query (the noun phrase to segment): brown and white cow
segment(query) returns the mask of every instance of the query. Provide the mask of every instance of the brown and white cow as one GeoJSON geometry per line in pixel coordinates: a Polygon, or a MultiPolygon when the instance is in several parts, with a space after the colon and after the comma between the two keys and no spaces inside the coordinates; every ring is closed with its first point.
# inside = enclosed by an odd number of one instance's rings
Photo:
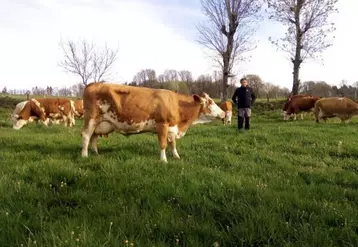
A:
{"type": "MultiPolygon", "coordinates": [[[[313,95],[307,94],[300,94],[298,95],[292,95],[288,96],[287,100],[283,107],[282,112],[282,116],[284,117],[284,121],[287,117],[287,110],[290,103],[293,99],[304,97],[310,97],[313,95]]],[[[301,114],[301,119],[303,119],[303,111],[301,114]]]]}
{"type": "Polygon", "coordinates": [[[320,99],[320,97],[318,96],[308,96],[304,97],[299,97],[291,99],[288,105],[286,113],[284,117],[285,122],[286,121],[289,120],[290,116],[292,115],[294,116],[294,120],[296,120],[296,114],[304,112],[311,112],[314,107],[316,101],[320,99]]]}
{"type": "Polygon", "coordinates": [[[82,138],[82,156],[87,158],[89,144],[94,152],[98,154],[98,150],[97,146],[98,136],[107,135],[114,131],[119,132],[125,135],[137,134],[145,132],[152,132],[157,134],[161,151],[160,156],[160,161],[167,162],[166,150],[168,142],[171,147],[174,158],[179,159],[180,157],[176,148],[176,139],[183,137],[193,122],[201,117],[212,118],[222,118],[226,115],[207,94],[203,93],[202,96],[196,95],[188,95],[178,94],[172,91],[161,89],[155,89],[140,87],[135,87],[116,84],[98,83],[93,83],[86,86],[83,96],[84,110],[84,125],[81,132],[82,138]]]}
{"type": "Polygon", "coordinates": [[[225,116],[222,120],[222,121],[224,125],[227,124],[231,124],[232,114],[233,113],[232,110],[232,103],[228,101],[223,101],[225,102],[220,103],[219,107],[225,112],[225,116]]]}
{"type": "Polygon", "coordinates": [[[331,118],[336,117],[340,118],[342,123],[345,123],[345,121],[351,119],[354,115],[358,115],[358,104],[352,100],[348,98],[344,97],[327,97],[329,98],[324,98],[317,101],[315,104],[314,112],[315,116],[316,122],[319,123],[319,119],[323,119],[326,123],[327,119],[327,118],[331,118]]]}
{"type": "MultiPolygon", "coordinates": [[[[12,114],[9,114],[9,119],[14,123],[12,124],[17,124],[15,123],[19,120],[17,118],[19,113],[22,111],[28,101],[27,100],[25,101],[19,102],[15,107],[15,108],[12,114]]],[[[36,122],[37,123],[39,119],[34,113],[31,113],[31,115],[28,120],[28,123],[36,122]]],[[[48,122],[52,124],[58,124],[61,122],[60,119],[57,119],[49,118],[48,122]]]]}
{"type": "MultiPolygon", "coordinates": [[[[13,128],[17,130],[21,128],[33,119],[39,119],[43,124],[47,126],[51,119],[55,120],[58,119],[63,119],[65,126],[72,126],[74,122],[74,118],[70,100],[63,98],[39,98],[37,99],[33,98],[25,103],[25,104],[20,112],[13,115],[13,128]]],[[[57,123],[54,120],[53,123],[57,123]]]]}

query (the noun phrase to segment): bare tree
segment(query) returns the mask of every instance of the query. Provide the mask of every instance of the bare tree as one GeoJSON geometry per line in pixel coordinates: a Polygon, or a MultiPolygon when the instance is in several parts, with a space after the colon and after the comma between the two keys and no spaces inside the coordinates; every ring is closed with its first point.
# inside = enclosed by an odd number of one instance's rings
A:
{"type": "Polygon", "coordinates": [[[335,30],[334,23],[328,23],[328,17],[331,13],[338,12],[334,7],[338,0],[266,0],[271,14],[270,18],[288,27],[284,38],[275,41],[270,37],[270,41],[274,44],[281,50],[289,54],[291,61],[293,64],[293,79],[292,94],[294,95],[298,94],[300,81],[299,80],[299,74],[300,66],[306,58],[315,58],[324,51],[324,50],[332,45],[328,39],[328,34],[335,30]]]}
{"type": "Polygon", "coordinates": [[[259,18],[259,12],[262,5],[260,0],[201,0],[202,9],[204,14],[210,21],[202,24],[197,27],[200,37],[198,42],[213,52],[212,58],[221,66],[223,73],[223,100],[228,99],[228,78],[230,75],[236,62],[243,59],[243,53],[252,50],[254,47],[251,38],[255,30],[253,25],[259,18]]]}
{"type": "Polygon", "coordinates": [[[249,74],[244,77],[247,79],[248,83],[252,88],[258,97],[260,96],[260,89],[263,88],[263,82],[259,75],[249,74]]]}
{"type": "Polygon", "coordinates": [[[160,74],[158,77],[158,82],[163,83],[165,82],[165,79],[164,74],[160,74]]]}
{"type": "Polygon", "coordinates": [[[192,73],[190,71],[186,70],[182,70],[178,72],[178,75],[181,81],[185,82],[190,83],[193,81],[192,73]]]}
{"type": "Polygon", "coordinates": [[[166,81],[178,81],[178,74],[176,70],[171,69],[169,70],[165,70],[164,73],[164,77],[166,81]]]}
{"type": "Polygon", "coordinates": [[[84,88],[85,90],[85,85],[82,83],[78,83],[74,85],[71,88],[72,93],[74,96],[81,97],[83,96],[84,88]]]}
{"type": "Polygon", "coordinates": [[[153,82],[157,80],[156,73],[157,72],[153,69],[146,69],[145,72],[146,72],[146,76],[148,81],[153,82]]]}
{"type": "Polygon", "coordinates": [[[2,94],[8,94],[8,91],[6,86],[5,86],[2,91],[2,94]]]}
{"type": "Polygon", "coordinates": [[[60,66],[67,72],[75,74],[81,77],[82,82],[85,86],[91,80],[96,81],[100,81],[104,79],[109,76],[110,70],[116,60],[117,56],[118,50],[114,50],[110,49],[106,44],[103,50],[97,49],[94,43],[90,43],[85,40],[80,40],[77,44],[73,41],[69,40],[70,41],[65,42],[61,40],[60,44],[60,48],[62,49],[64,56],[63,60],[59,62],[59,66],[60,66]]]}
{"type": "Polygon", "coordinates": [[[266,95],[267,102],[269,102],[270,99],[273,95],[273,91],[275,91],[275,87],[276,87],[274,84],[270,83],[264,83],[263,88],[266,95]]]}

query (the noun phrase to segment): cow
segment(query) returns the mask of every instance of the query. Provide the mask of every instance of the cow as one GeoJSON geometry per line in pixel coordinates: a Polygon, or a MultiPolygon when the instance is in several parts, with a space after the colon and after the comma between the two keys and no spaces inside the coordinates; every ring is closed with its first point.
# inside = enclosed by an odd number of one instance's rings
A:
{"type": "MultiPolygon", "coordinates": [[[[19,102],[15,107],[15,109],[12,114],[9,115],[9,119],[13,122],[14,125],[17,121],[17,116],[22,110],[25,106],[28,101],[27,100],[25,101],[19,102]]],[[[32,113],[28,120],[29,123],[34,122],[38,123],[38,117],[37,117],[32,113]]],[[[59,121],[51,118],[49,120],[50,123],[55,124],[59,124],[59,121]]]]}
{"type": "Polygon", "coordinates": [[[226,124],[230,124],[231,126],[232,110],[232,103],[228,101],[223,101],[225,102],[220,103],[219,107],[225,112],[225,116],[222,120],[222,121],[224,125],[226,124]]]}
{"type": "Polygon", "coordinates": [[[348,98],[344,97],[327,97],[329,98],[324,98],[319,100],[315,103],[314,112],[316,123],[319,123],[319,119],[323,119],[326,123],[327,119],[327,118],[331,118],[336,117],[340,118],[342,123],[345,123],[345,121],[351,119],[354,115],[358,115],[358,104],[352,100],[348,98]]]}
{"type": "MultiPolygon", "coordinates": [[[[70,100],[63,98],[33,98],[26,102],[20,112],[13,115],[13,128],[17,130],[21,129],[25,125],[33,119],[39,119],[47,127],[51,119],[55,120],[61,118],[64,122],[65,126],[72,126],[74,122],[74,118],[70,100]]],[[[56,124],[56,121],[52,122],[56,124]]]]}
{"type": "MultiPolygon", "coordinates": [[[[318,96],[307,96],[305,97],[299,97],[292,99],[291,100],[288,105],[286,113],[284,117],[285,122],[286,121],[289,120],[290,116],[292,115],[294,116],[294,120],[296,120],[296,114],[304,112],[311,112],[314,107],[316,101],[320,99],[320,97],[318,96]]],[[[301,117],[302,119],[304,118],[302,117],[301,117]]]]}
{"type": "Polygon", "coordinates": [[[194,121],[202,117],[213,119],[216,118],[221,119],[225,117],[225,114],[205,92],[200,96],[196,94],[192,95],[186,95],[163,89],[156,89],[108,83],[102,83],[94,82],[85,87],[83,96],[84,112],[84,123],[81,131],[82,141],[82,148],[81,153],[82,157],[88,157],[88,145],[98,155],[98,150],[97,146],[98,136],[105,136],[114,131],[119,132],[124,135],[140,134],[146,132],[157,133],[160,149],[160,160],[167,163],[166,151],[168,142],[171,148],[174,158],[181,159],[176,148],[176,139],[182,138],[194,121]]]}
{"type": "Polygon", "coordinates": [[[75,116],[77,116],[79,118],[83,118],[83,112],[84,114],[83,105],[83,101],[82,99],[78,99],[74,101],[74,112],[75,116]]]}
{"type": "MultiPolygon", "coordinates": [[[[301,94],[299,95],[289,95],[286,102],[283,107],[282,111],[282,115],[284,118],[284,120],[288,117],[286,116],[288,107],[291,101],[292,100],[297,98],[306,97],[310,97],[313,95],[307,94],[301,94]]],[[[301,119],[303,119],[303,113],[301,113],[301,119]]]]}

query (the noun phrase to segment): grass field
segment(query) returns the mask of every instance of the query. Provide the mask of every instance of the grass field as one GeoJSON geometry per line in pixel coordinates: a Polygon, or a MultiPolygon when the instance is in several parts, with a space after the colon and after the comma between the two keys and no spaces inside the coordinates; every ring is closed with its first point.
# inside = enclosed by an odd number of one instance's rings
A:
{"type": "Polygon", "coordinates": [[[168,165],[159,162],[159,149],[156,135],[146,134],[125,137],[116,133],[99,141],[100,156],[96,156],[91,152],[86,160],[80,157],[81,136],[79,131],[83,124],[78,119],[74,128],[59,126],[47,127],[31,124],[18,131],[13,130],[6,118],[11,109],[0,109],[0,246],[84,246],[88,247],[109,246],[282,246],[358,246],[358,143],[357,139],[358,121],[343,125],[336,120],[331,120],[327,123],[317,124],[309,117],[302,121],[284,123],[278,111],[270,112],[253,112],[252,128],[249,133],[236,133],[236,118],[232,126],[223,126],[219,121],[209,124],[192,126],[184,138],[178,141],[178,151],[182,159],[176,162],[168,149],[168,165]]]}

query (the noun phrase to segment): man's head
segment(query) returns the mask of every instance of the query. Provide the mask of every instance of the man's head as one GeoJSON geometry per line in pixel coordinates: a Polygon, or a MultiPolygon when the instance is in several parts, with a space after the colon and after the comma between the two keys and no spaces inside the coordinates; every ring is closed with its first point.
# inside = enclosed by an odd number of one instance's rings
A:
{"type": "Polygon", "coordinates": [[[240,78],[240,83],[242,87],[246,87],[248,84],[247,80],[245,79],[247,78],[242,78],[241,80],[240,78]]]}

